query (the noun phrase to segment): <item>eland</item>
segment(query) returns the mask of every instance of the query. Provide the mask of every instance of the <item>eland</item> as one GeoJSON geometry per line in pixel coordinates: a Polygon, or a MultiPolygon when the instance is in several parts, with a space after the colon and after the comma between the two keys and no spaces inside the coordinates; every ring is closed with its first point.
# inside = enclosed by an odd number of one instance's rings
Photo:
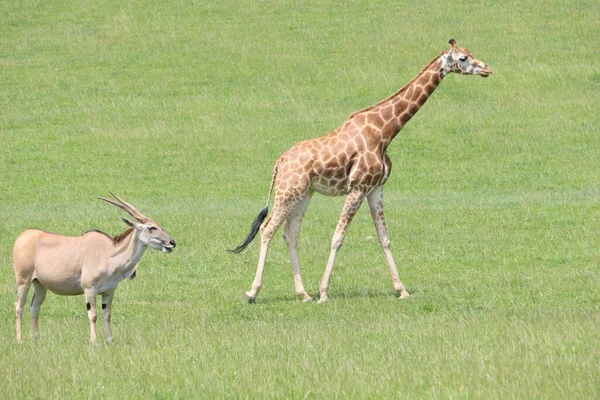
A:
{"type": "Polygon", "coordinates": [[[176,243],[166,231],[150,218],[143,215],[132,205],[110,192],[117,201],[99,197],[98,198],[116,206],[130,214],[136,221],[121,218],[129,227],[125,232],[112,238],[101,231],[93,230],[76,237],[46,232],[38,229],[27,229],[16,239],[13,251],[13,263],[16,277],[17,297],[15,305],[16,313],[16,340],[21,344],[21,319],[30,286],[33,282],[34,292],[30,308],[34,338],[39,338],[39,328],[38,321],[40,309],[48,290],[60,295],[77,295],[84,294],[90,324],[91,342],[96,343],[96,297],[101,294],[106,338],[107,343],[113,342],[110,324],[113,295],[120,281],[124,279],[133,279],[142,256],[148,247],[168,253],[174,249],[176,243]]]}

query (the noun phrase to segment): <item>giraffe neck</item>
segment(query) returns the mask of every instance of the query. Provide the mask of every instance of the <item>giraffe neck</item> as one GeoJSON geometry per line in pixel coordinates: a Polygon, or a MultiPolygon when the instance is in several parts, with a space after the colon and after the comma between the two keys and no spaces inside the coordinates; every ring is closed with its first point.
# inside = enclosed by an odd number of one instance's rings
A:
{"type": "Polygon", "coordinates": [[[446,54],[446,51],[439,56],[432,60],[419,74],[403,87],[386,99],[368,108],[359,111],[351,115],[350,118],[356,117],[360,118],[359,114],[365,113],[366,121],[370,122],[375,119],[380,123],[375,125],[381,125],[382,139],[386,146],[391,142],[398,133],[417,112],[437,87],[447,73],[444,68],[443,58],[446,54]]]}

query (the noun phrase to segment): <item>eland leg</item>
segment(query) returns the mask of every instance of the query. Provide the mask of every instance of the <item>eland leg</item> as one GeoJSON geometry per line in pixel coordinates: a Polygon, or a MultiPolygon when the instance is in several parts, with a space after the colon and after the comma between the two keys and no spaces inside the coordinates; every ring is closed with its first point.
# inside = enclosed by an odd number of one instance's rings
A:
{"type": "Polygon", "coordinates": [[[379,240],[381,246],[393,280],[394,288],[402,300],[410,296],[401,281],[400,281],[396,265],[393,258],[390,247],[390,241],[384,217],[383,204],[383,191],[381,186],[368,195],[368,202],[370,210],[379,240]]]}
{"type": "Polygon", "coordinates": [[[47,290],[36,278],[32,282],[34,286],[34,294],[31,302],[30,311],[32,318],[32,325],[33,337],[38,340],[39,336],[39,315],[41,306],[44,301],[46,296],[47,290]]]}
{"type": "Polygon", "coordinates": [[[21,325],[23,312],[29,289],[31,284],[29,280],[21,280],[17,278],[17,295],[15,303],[16,319],[16,339],[18,343],[22,343],[22,334],[21,325]]]}
{"type": "Polygon", "coordinates": [[[329,287],[329,283],[334,266],[337,254],[343,243],[348,227],[354,216],[360,207],[365,197],[365,193],[361,191],[354,191],[349,194],[347,198],[332,240],[332,244],[329,258],[327,263],[325,272],[320,285],[320,298],[318,302],[320,304],[326,302],[328,299],[327,291],[329,287]]]}
{"type": "Polygon", "coordinates": [[[104,321],[105,334],[106,338],[106,342],[110,344],[113,342],[110,321],[111,323],[111,316],[112,302],[114,294],[114,291],[110,291],[102,294],[102,305],[104,321]]]}
{"type": "Polygon", "coordinates": [[[96,298],[97,294],[95,288],[85,288],[84,291],[84,295],[86,302],[86,308],[88,313],[88,317],[90,322],[90,339],[92,343],[96,344],[96,323],[97,319],[96,302],[96,298]]]}
{"type": "Polygon", "coordinates": [[[309,302],[313,300],[307,293],[304,287],[302,279],[300,266],[297,249],[298,245],[298,239],[303,217],[311,198],[309,193],[304,199],[299,202],[288,218],[285,226],[283,236],[288,248],[291,260],[293,271],[296,296],[303,302],[309,302]]]}

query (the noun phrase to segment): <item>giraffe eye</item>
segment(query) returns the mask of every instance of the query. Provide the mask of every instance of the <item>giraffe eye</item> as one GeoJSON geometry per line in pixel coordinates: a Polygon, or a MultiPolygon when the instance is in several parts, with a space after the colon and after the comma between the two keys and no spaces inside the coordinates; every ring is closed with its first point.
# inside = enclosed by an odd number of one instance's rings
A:
{"type": "Polygon", "coordinates": [[[467,60],[467,56],[462,56],[458,58],[460,59],[459,60],[462,62],[466,61],[467,60]]]}

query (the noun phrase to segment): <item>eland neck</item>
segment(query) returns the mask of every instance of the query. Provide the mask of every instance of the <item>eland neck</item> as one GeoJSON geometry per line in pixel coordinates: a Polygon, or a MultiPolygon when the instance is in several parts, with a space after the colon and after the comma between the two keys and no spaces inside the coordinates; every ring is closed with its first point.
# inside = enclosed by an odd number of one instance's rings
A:
{"type": "Polygon", "coordinates": [[[118,241],[117,240],[113,243],[114,251],[111,255],[111,259],[117,266],[126,270],[134,268],[136,267],[147,248],[139,239],[140,233],[135,229],[131,228],[117,237],[118,241]]]}

